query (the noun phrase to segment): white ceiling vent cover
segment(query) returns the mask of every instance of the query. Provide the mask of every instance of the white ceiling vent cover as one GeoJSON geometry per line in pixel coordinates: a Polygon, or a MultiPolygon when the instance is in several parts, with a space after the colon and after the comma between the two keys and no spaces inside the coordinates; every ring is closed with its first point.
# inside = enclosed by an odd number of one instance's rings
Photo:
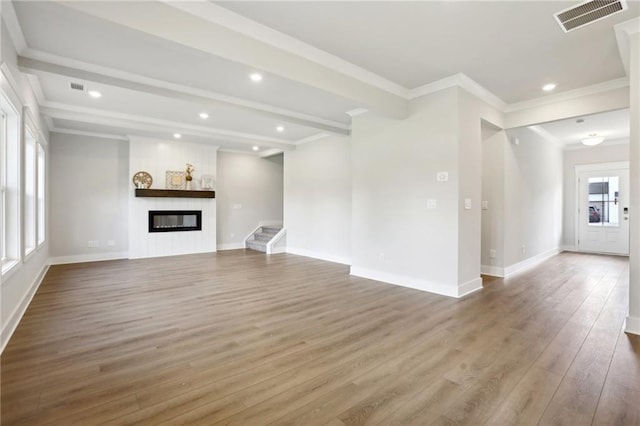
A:
{"type": "Polygon", "coordinates": [[[565,33],[582,27],[627,9],[626,0],[592,0],[581,3],[578,5],[564,10],[554,14],[554,17],[565,33]]]}
{"type": "Polygon", "coordinates": [[[85,91],[84,90],[84,85],[80,83],[71,82],[70,84],[70,88],[73,90],[85,91]]]}

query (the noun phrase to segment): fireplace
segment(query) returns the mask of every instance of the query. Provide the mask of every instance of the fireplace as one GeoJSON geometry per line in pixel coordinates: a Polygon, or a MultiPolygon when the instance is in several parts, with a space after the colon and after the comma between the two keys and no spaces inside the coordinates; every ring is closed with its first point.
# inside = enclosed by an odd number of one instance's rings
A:
{"type": "Polygon", "coordinates": [[[202,210],[184,210],[178,211],[166,210],[156,211],[158,210],[148,212],[149,216],[148,218],[149,232],[169,232],[192,231],[198,231],[202,230],[202,210]]]}

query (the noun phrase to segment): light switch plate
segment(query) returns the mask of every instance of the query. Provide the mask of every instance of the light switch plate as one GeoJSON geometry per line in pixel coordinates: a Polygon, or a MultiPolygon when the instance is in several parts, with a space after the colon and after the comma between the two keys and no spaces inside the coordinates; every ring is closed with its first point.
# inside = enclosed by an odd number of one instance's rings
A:
{"type": "Polygon", "coordinates": [[[465,210],[470,210],[472,207],[472,200],[468,198],[464,199],[464,206],[465,210]]]}
{"type": "Polygon", "coordinates": [[[489,208],[489,202],[485,200],[486,201],[482,201],[482,210],[488,210],[489,208]]]}
{"type": "Polygon", "coordinates": [[[433,209],[437,208],[437,200],[435,199],[428,199],[427,202],[427,208],[429,209],[433,209]]]}
{"type": "Polygon", "coordinates": [[[233,209],[240,209],[242,208],[242,204],[233,204],[233,209]]]}

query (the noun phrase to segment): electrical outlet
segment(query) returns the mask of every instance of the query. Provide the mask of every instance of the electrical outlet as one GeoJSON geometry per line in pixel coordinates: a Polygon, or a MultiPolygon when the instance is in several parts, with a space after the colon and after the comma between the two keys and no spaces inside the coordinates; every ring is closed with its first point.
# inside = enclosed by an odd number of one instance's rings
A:
{"type": "Polygon", "coordinates": [[[427,202],[427,208],[429,209],[433,209],[437,208],[437,200],[435,199],[428,199],[427,202]]]}
{"type": "Polygon", "coordinates": [[[496,256],[496,250],[494,249],[490,249],[489,252],[489,257],[491,258],[495,258],[496,256]]]}
{"type": "Polygon", "coordinates": [[[482,200],[481,206],[482,210],[488,210],[489,208],[489,202],[485,200],[483,202],[482,200]]]}
{"type": "Polygon", "coordinates": [[[115,246],[115,241],[113,240],[108,240],[107,242],[107,246],[115,246]]]}
{"type": "Polygon", "coordinates": [[[465,200],[464,198],[464,206],[465,210],[471,210],[472,206],[472,200],[470,198],[466,198],[465,200]]]}
{"type": "Polygon", "coordinates": [[[99,241],[97,240],[89,240],[87,243],[87,247],[90,248],[98,248],[99,246],[99,241]]]}

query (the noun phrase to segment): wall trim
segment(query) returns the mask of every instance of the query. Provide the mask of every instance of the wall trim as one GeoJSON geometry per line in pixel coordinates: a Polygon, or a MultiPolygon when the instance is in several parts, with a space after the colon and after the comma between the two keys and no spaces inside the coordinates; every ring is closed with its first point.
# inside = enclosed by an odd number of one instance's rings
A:
{"type": "Polygon", "coordinates": [[[436,294],[455,298],[459,297],[457,286],[438,283],[422,279],[394,274],[361,267],[351,266],[350,275],[369,279],[386,283],[428,292],[436,294]]]}
{"type": "Polygon", "coordinates": [[[453,87],[459,87],[465,90],[491,106],[503,112],[508,106],[504,101],[463,73],[458,73],[416,88],[409,91],[408,99],[411,100],[442,90],[453,87]]]}
{"type": "Polygon", "coordinates": [[[53,133],[74,135],[83,136],[106,139],[126,141],[130,141],[128,137],[122,135],[93,132],[71,129],[61,128],[54,126],[50,127],[50,132],[53,133]]]}
{"type": "Polygon", "coordinates": [[[233,242],[235,243],[231,243],[219,244],[217,246],[217,251],[233,250],[240,249],[244,249],[245,247],[245,243],[243,242],[233,242]]]}
{"type": "Polygon", "coordinates": [[[640,317],[627,316],[626,318],[624,331],[631,334],[640,335],[640,317]]]}
{"type": "Polygon", "coordinates": [[[67,264],[104,261],[113,260],[128,259],[128,252],[112,252],[108,253],[101,253],[80,255],[60,256],[50,258],[50,264],[53,265],[67,264]]]}
{"type": "Polygon", "coordinates": [[[458,289],[458,298],[461,298],[477,291],[482,290],[483,286],[483,282],[482,277],[477,277],[463,284],[459,284],[458,289]]]}
{"type": "Polygon", "coordinates": [[[303,256],[326,261],[347,265],[351,265],[351,259],[347,257],[342,256],[338,256],[331,254],[316,251],[286,246],[286,253],[303,256]]]}
{"type": "Polygon", "coordinates": [[[490,276],[499,277],[504,277],[505,275],[504,268],[496,266],[488,265],[481,265],[481,274],[490,276]]]}
{"type": "Polygon", "coordinates": [[[504,268],[505,275],[503,276],[508,277],[513,274],[536,266],[550,258],[560,253],[562,251],[559,247],[541,253],[514,264],[511,265],[504,268]]]}
{"type": "Polygon", "coordinates": [[[5,325],[2,329],[0,335],[0,353],[1,355],[10,339],[15,331],[37,291],[41,284],[49,269],[50,263],[46,261],[40,272],[31,285],[29,290],[11,314],[5,325]]]}

